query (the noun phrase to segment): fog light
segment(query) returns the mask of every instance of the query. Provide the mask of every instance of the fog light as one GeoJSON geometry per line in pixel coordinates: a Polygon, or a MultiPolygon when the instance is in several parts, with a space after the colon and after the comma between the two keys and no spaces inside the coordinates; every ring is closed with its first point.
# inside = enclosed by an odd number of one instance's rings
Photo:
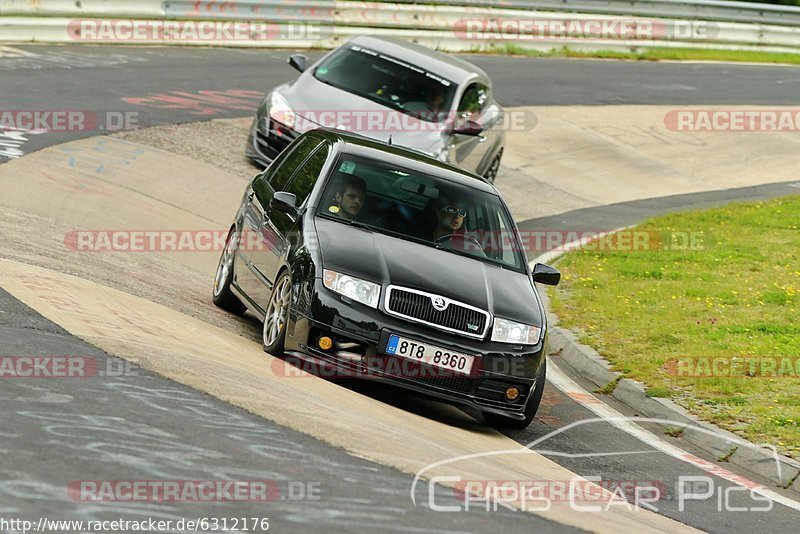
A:
{"type": "Polygon", "coordinates": [[[520,392],[519,388],[516,386],[510,386],[506,389],[505,396],[507,400],[512,402],[519,398],[520,392]]]}
{"type": "Polygon", "coordinates": [[[330,337],[322,336],[317,339],[317,344],[319,348],[326,351],[331,349],[333,345],[333,341],[330,337]]]}

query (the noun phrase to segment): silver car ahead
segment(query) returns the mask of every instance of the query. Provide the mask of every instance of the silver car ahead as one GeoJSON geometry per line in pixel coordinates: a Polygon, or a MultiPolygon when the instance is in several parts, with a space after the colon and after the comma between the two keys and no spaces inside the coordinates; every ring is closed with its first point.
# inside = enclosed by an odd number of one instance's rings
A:
{"type": "Polygon", "coordinates": [[[266,166],[293,140],[301,133],[321,126],[350,131],[374,139],[409,148],[470,171],[492,182],[496,179],[504,147],[503,110],[493,98],[491,80],[483,71],[467,61],[409,42],[393,39],[361,36],[352,39],[309,66],[306,56],[299,54],[289,57],[289,64],[302,73],[298,78],[269,91],[259,106],[248,138],[246,155],[259,165],[266,166]]]}

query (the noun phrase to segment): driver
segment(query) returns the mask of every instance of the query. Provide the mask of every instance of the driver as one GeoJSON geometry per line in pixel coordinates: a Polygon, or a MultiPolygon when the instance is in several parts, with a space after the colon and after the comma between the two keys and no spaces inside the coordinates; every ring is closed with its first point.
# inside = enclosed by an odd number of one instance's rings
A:
{"type": "Polygon", "coordinates": [[[329,212],[349,220],[353,220],[357,217],[363,206],[367,193],[367,189],[366,184],[363,179],[355,176],[349,176],[341,181],[335,195],[335,203],[328,208],[329,212]]]}
{"type": "Polygon", "coordinates": [[[426,103],[432,112],[436,113],[441,112],[445,97],[445,91],[443,86],[438,83],[432,83],[427,87],[426,98],[426,103]]]}

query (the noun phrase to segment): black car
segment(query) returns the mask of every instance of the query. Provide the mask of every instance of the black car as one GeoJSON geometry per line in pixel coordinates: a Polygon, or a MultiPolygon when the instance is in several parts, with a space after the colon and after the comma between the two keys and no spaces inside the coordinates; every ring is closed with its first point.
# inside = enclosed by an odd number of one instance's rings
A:
{"type": "Polygon", "coordinates": [[[531,423],[540,402],[545,380],[546,317],[534,282],[555,285],[561,278],[557,270],[538,263],[531,272],[524,256],[518,231],[497,189],[480,177],[415,152],[339,131],[313,130],[300,136],[248,185],[215,274],[213,303],[230,312],[243,313],[247,308],[264,321],[263,344],[266,352],[390,383],[453,403],[481,409],[490,424],[522,428],[531,423]]]}
{"type": "Polygon", "coordinates": [[[301,132],[320,127],[343,129],[375,139],[410,148],[484,176],[489,181],[494,181],[499,169],[504,146],[504,112],[494,98],[491,80],[481,69],[465,60],[406,41],[386,37],[358,36],[309,65],[306,56],[294,54],[288,62],[301,73],[297,79],[271,89],[258,107],[247,141],[246,155],[257,164],[266,165],[301,132]]]}

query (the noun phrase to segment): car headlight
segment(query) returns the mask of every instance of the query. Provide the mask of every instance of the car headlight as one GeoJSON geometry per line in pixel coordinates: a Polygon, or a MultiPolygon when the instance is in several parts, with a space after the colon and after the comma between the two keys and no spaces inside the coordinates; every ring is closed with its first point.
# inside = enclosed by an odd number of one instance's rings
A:
{"type": "Polygon", "coordinates": [[[323,282],[326,287],[331,290],[370,307],[377,308],[380,296],[381,286],[378,284],[340,273],[331,270],[323,269],[323,282]]]}
{"type": "Polygon", "coordinates": [[[269,114],[271,118],[291,129],[294,129],[296,116],[295,113],[286,99],[277,92],[272,92],[269,103],[269,114]]]}
{"type": "Polygon", "coordinates": [[[531,345],[538,343],[541,330],[539,327],[515,322],[500,318],[495,318],[492,333],[491,340],[498,342],[526,344],[531,345]]]}

